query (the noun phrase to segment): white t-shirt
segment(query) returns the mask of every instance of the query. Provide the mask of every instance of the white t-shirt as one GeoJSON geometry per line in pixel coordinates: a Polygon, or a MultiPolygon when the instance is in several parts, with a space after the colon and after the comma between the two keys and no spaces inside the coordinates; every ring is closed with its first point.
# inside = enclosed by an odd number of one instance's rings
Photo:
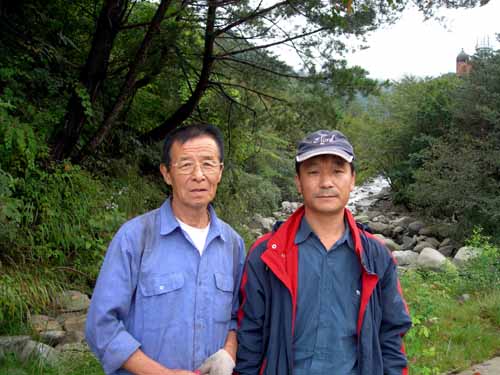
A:
{"type": "Polygon", "coordinates": [[[199,228],[193,227],[183,222],[178,218],[177,219],[182,230],[186,233],[200,253],[200,256],[204,249],[210,225],[210,223],[204,228],[199,228]]]}

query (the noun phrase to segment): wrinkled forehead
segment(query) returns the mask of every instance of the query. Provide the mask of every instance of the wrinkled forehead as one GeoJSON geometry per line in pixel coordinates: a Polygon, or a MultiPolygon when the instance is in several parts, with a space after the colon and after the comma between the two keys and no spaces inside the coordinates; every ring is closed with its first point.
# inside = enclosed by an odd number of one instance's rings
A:
{"type": "Polygon", "coordinates": [[[220,151],[217,143],[215,139],[208,135],[202,135],[202,136],[191,138],[184,141],[179,140],[175,140],[172,145],[170,152],[171,157],[186,158],[204,159],[211,158],[221,158],[220,151]]]}

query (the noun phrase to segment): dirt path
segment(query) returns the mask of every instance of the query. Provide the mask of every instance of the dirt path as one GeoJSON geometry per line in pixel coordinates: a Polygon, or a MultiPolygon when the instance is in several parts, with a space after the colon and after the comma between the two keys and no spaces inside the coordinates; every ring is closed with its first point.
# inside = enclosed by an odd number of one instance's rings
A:
{"type": "Polygon", "coordinates": [[[458,373],[451,373],[458,375],[500,375],[500,357],[496,357],[481,364],[476,365],[472,367],[468,370],[458,373]]]}

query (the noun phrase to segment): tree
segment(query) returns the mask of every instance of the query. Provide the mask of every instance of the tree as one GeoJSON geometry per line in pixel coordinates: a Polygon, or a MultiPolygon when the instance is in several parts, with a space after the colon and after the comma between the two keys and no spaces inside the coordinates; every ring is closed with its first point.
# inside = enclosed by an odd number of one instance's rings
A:
{"type": "Polygon", "coordinates": [[[107,0],[104,4],[101,10],[92,42],[92,46],[88,55],[86,62],[81,71],[79,81],[73,88],[73,92],[69,101],[67,111],[61,127],[55,136],[55,142],[53,146],[52,152],[54,160],[60,160],[69,155],[78,141],[87,116],[92,110],[92,104],[95,102],[98,91],[106,78],[109,61],[114,42],[121,26],[126,18],[129,0],[107,0]]]}
{"type": "MultiPolygon", "coordinates": [[[[56,161],[75,154],[80,159],[83,151],[75,149],[85,123],[85,107],[88,111],[95,102],[95,95],[105,76],[111,50],[112,42],[120,29],[125,30],[147,26],[143,41],[134,54],[136,58],[128,67],[122,79],[123,83],[100,127],[92,135],[83,152],[92,154],[114,128],[126,101],[133,100],[140,77],[147,62],[154,36],[161,34],[168,23],[173,21],[179,35],[186,31],[203,34],[202,47],[182,45],[182,38],[171,38],[169,51],[175,51],[180,57],[177,63],[180,69],[193,73],[196,77],[190,97],[170,113],[165,113],[165,120],[142,135],[142,140],[150,142],[163,138],[167,132],[176,127],[191,116],[208,88],[218,86],[223,96],[223,88],[231,85],[231,76],[227,75],[228,67],[241,66],[254,69],[256,73],[265,71],[281,75],[294,75],[289,69],[274,71],[258,62],[272,46],[288,44],[294,47],[303,58],[306,65],[313,59],[312,49],[321,48],[321,56],[327,59],[336,58],[346,49],[340,38],[349,35],[360,36],[386,22],[393,22],[405,7],[414,2],[428,17],[441,6],[454,7],[476,6],[480,0],[467,0],[405,1],[395,2],[387,0],[367,1],[338,0],[328,2],[287,0],[268,3],[245,0],[161,1],[153,19],[149,22],[132,25],[123,23],[139,1],[127,1],[107,0],[104,4],[98,21],[93,43],[102,47],[92,48],[80,76],[80,85],[86,92],[73,93],[61,131],[57,133],[53,155],[56,161]],[[289,28],[285,24],[293,24],[297,17],[302,17],[306,20],[302,26],[289,28]],[[90,70],[93,61],[101,61],[101,69],[97,71],[90,70]],[[109,42],[99,44],[102,38],[109,42]],[[216,81],[211,78],[218,73],[216,81]]],[[[254,90],[254,94],[262,97],[265,93],[254,90]]],[[[158,68],[152,79],[162,72],[158,68]]]]}

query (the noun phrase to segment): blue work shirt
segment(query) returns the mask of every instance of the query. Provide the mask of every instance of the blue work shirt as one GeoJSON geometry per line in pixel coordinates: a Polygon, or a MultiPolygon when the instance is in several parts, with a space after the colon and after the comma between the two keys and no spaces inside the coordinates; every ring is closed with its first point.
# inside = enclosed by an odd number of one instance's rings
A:
{"type": "Polygon", "coordinates": [[[347,223],[343,235],[328,252],[303,216],[295,241],[298,246],[298,287],[297,306],[294,337],[294,375],[357,374],[357,333],[356,328],[361,291],[361,266],[354,249],[347,223]]]}
{"type": "Polygon", "coordinates": [[[121,366],[139,348],[149,357],[169,368],[191,370],[198,368],[204,360],[222,347],[230,330],[236,329],[239,285],[245,256],[243,240],[229,225],[218,219],[213,208],[209,206],[210,226],[202,256],[179,225],[172,211],[170,201],[168,199],[160,208],[130,220],[121,227],[113,239],[106,254],[93,294],[86,325],[86,337],[90,347],[100,361],[106,374],[128,374],[121,366]]]}

